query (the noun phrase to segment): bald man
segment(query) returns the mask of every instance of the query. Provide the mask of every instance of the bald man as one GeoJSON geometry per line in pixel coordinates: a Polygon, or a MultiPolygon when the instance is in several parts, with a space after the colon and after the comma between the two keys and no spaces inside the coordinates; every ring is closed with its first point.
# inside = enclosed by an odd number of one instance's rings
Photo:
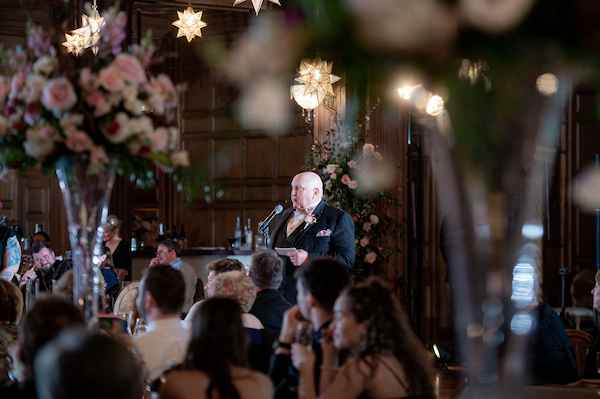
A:
{"type": "Polygon", "coordinates": [[[349,267],[353,265],[355,258],[355,243],[354,224],[352,218],[345,212],[322,201],[323,185],[319,176],[312,172],[304,172],[295,176],[291,183],[291,199],[293,207],[285,210],[279,219],[272,233],[269,246],[273,248],[281,247],[286,248],[296,248],[297,251],[283,257],[285,263],[283,281],[279,289],[291,304],[296,304],[296,281],[294,274],[296,268],[300,267],[310,259],[322,256],[329,256],[339,260],[349,267]]]}

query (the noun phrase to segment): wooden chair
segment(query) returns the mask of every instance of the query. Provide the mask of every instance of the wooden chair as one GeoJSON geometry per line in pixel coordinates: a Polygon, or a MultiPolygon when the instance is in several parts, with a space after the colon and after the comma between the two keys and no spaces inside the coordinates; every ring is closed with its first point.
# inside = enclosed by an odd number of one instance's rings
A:
{"type": "Polygon", "coordinates": [[[593,340],[593,336],[586,332],[580,330],[574,329],[566,329],[567,334],[571,343],[577,364],[578,376],[579,379],[582,379],[583,377],[587,354],[587,352],[590,347],[593,340]]]}
{"type": "Polygon", "coordinates": [[[128,271],[124,269],[116,269],[117,271],[117,276],[119,284],[120,288],[125,280],[125,278],[128,274],[128,271]]]}

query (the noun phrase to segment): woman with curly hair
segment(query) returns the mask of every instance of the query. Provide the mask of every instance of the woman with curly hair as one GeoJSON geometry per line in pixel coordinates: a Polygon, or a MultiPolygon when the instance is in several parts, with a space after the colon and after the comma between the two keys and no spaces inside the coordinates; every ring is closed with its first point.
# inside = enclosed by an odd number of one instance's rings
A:
{"type": "Polygon", "coordinates": [[[211,298],[202,302],[193,318],[192,325],[192,336],[182,370],[178,370],[169,374],[159,392],[158,399],[200,399],[204,398],[235,399],[254,399],[273,398],[274,389],[271,380],[265,375],[248,368],[247,350],[249,338],[243,326],[240,307],[235,301],[227,298],[211,298]]]}
{"type": "MultiPolygon", "coordinates": [[[[323,362],[321,367],[320,398],[435,398],[431,370],[431,358],[411,329],[406,315],[392,292],[381,279],[372,277],[367,282],[347,289],[337,299],[334,308],[334,319],[331,325],[330,334],[323,342],[323,362]],[[352,356],[339,368],[335,363],[338,350],[351,350],[352,356]]],[[[300,373],[299,399],[317,398],[314,387],[314,371],[315,355],[301,344],[292,344],[292,362],[300,373]]]]}

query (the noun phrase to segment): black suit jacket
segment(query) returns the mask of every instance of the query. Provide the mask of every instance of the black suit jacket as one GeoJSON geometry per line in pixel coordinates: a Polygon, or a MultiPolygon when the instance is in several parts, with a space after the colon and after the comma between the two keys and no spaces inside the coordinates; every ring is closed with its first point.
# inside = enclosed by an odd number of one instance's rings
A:
{"type": "MultiPolygon", "coordinates": [[[[352,218],[345,212],[335,207],[328,205],[322,200],[312,213],[316,219],[314,223],[308,226],[303,222],[290,237],[291,239],[283,245],[281,243],[285,237],[288,220],[293,214],[294,208],[286,209],[278,221],[270,237],[269,248],[275,248],[279,242],[284,247],[292,247],[308,251],[308,260],[323,256],[330,256],[352,267],[355,259],[356,250],[355,245],[355,227],[352,218]],[[317,237],[321,231],[323,236],[317,237]]],[[[296,268],[291,262],[290,257],[283,257],[285,263],[284,280],[280,288],[283,294],[290,303],[296,304],[296,296],[295,281],[293,275],[296,268]]]]}
{"type": "Polygon", "coordinates": [[[277,289],[266,289],[257,293],[256,299],[252,307],[249,312],[258,318],[264,326],[269,337],[273,342],[277,340],[279,336],[282,324],[284,312],[292,306],[282,295],[277,289]]]}

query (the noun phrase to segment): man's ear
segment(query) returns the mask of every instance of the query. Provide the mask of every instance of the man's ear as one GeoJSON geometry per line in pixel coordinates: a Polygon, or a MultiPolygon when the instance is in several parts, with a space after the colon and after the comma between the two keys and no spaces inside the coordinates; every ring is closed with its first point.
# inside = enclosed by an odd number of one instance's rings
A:
{"type": "Polygon", "coordinates": [[[154,298],[150,292],[149,291],[145,291],[142,303],[143,303],[145,309],[150,309],[155,307],[156,306],[156,302],[154,298]]]}
{"type": "Polygon", "coordinates": [[[314,296],[313,296],[311,292],[307,292],[306,295],[308,298],[310,307],[317,307],[318,305],[318,303],[314,296]]]}
{"type": "Polygon", "coordinates": [[[279,283],[280,281],[280,285],[283,281],[283,277],[281,274],[280,278],[279,283]]]}

